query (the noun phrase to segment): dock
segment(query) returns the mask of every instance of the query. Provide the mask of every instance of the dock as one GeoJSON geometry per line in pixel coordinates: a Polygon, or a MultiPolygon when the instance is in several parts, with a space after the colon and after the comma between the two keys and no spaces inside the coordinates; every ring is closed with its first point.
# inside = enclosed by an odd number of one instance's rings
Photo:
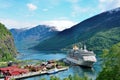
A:
{"type": "Polygon", "coordinates": [[[59,72],[62,71],[69,69],[69,67],[66,67],[58,69],[59,72]]]}
{"type": "MultiPolygon", "coordinates": [[[[11,80],[12,79],[18,79],[27,78],[39,75],[43,75],[48,73],[48,71],[38,71],[36,72],[30,72],[28,73],[15,76],[9,76],[11,80]]],[[[58,72],[63,71],[69,69],[69,67],[65,67],[58,69],[58,72]]],[[[4,80],[4,78],[1,78],[0,80],[4,80]]]]}
{"type": "Polygon", "coordinates": [[[29,73],[16,76],[12,76],[9,78],[16,79],[27,78],[39,75],[46,74],[48,72],[46,71],[40,71],[36,72],[29,72],[29,73]]]}

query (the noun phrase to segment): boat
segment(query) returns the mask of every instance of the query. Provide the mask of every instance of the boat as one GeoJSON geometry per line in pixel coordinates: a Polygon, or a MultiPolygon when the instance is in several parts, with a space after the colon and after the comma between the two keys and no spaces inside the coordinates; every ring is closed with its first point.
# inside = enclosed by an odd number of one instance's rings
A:
{"type": "Polygon", "coordinates": [[[59,70],[56,68],[50,70],[46,73],[50,74],[53,74],[58,72],[59,70]]]}
{"type": "Polygon", "coordinates": [[[92,67],[95,62],[97,62],[96,56],[93,51],[89,51],[87,50],[85,44],[83,49],[81,48],[80,50],[79,47],[75,45],[74,47],[73,45],[73,49],[71,49],[68,53],[68,54],[65,59],[67,62],[68,63],[72,64],[73,63],[77,65],[83,66],[86,67],[92,67]]]}

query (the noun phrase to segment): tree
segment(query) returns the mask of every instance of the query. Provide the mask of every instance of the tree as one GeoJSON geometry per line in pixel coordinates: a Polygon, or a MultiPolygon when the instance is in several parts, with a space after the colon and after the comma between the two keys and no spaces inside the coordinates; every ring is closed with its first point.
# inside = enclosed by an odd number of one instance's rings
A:
{"type": "Polygon", "coordinates": [[[109,49],[111,50],[104,50],[103,53],[103,69],[100,73],[97,78],[97,80],[120,80],[120,43],[119,43],[115,45],[114,45],[109,49]]]}

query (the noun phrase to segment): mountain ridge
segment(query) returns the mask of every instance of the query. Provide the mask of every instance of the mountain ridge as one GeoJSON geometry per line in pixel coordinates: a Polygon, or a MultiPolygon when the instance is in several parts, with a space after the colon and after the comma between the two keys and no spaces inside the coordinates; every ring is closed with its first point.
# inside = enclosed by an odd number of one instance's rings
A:
{"type": "Polygon", "coordinates": [[[25,44],[24,47],[26,49],[35,45],[36,44],[37,44],[42,41],[57,34],[59,31],[53,26],[43,25],[39,25],[32,28],[27,29],[29,28],[26,29],[10,29],[11,32],[15,40],[16,46],[20,48],[23,48],[23,44],[22,46],[23,42],[25,44]],[[22,44],[19,44],[20,43],[22,44]]]}
{"type": "MultiPolygon", "coordinates": [[[[39,49],[40,50],[59,50],[64,48],[70,45],[77,43],[82,42],[82,44],[87,44],[88,47],[89,45],[88,49],[89,47],[90,49],[89,42],[86,40],[88,40],[99,32],[105,32],[113,28],[120,27],[120,10],[116,11],[114,11],[114,9],[112,14],[108,11],[102,13],[94,16],[85,20],[70,28],[62,31],[63,32],[60,32],[55,36],[44,41],[39,43],[38,45],[33,48],[37,50],[39,49]],[[45,46],[46,46],[47,44],[47,47],[42,47],[45,46]]],[[[106,48],[108,48],[107,46],[106,48]]],[[[118,35],[119,37],[119,34],[118,35]]]]}
{"type": "Polygon", "coordinates": [[[15,41],[20,41],[24,40],[28,38],[29,40],[29,37],[32,37],[37,40],[38,39],[39,39],[41,35],[45,35],[46,34],[50,35],[50,34],[58,32],[56,28],[55,30],[55,27],[51,27],[44,25],[39,25],[32,28],[28,29],[14,29],[16,28],[10,29],[10,30],[12,34],[14,37],[15,41]]]}

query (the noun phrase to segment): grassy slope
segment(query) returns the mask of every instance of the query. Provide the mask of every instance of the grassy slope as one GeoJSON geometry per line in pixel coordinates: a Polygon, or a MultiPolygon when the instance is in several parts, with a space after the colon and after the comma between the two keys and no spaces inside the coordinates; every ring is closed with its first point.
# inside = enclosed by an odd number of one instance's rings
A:
{"type": "MultiPolygon", "coordinates": [[[[103,31],[99,32],[90,38],[84,41],[81,42],[84,43],[87,45],[88,49],[93,50],[98,50],[107,49],[111,47],[112,45],[117,43],[120,42],[120,27],[115,27],[117,28],[113,28],[106,31],[103,31]]],[[[75,44],[77,44],[77,45],[81,46],[80,42],[79,42],[75,44]]]]}

